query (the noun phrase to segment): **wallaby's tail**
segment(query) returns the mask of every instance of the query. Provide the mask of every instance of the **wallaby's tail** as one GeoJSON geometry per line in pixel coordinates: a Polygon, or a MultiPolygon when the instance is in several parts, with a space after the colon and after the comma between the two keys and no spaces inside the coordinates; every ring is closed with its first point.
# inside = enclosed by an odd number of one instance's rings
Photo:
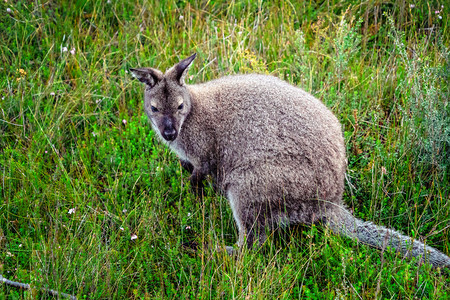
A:
{"type": "Polygon", "coordinates": [[[376,248],[383,249],[389,246],[395,249],[400,253],[408,257],[416,257],[431,264],[435,267],[446,267],[450,268],[450,258],[436,249],[428,246],[417,240],[411,238],[391,229],[382,226],[378,226],[370,222],[365,222],[354,217],[350,212],[343,208],[339,208],[336,212],[327,215],[327,224],[333,232],[352,238],[355,238],[363,243],[376,248]]]}

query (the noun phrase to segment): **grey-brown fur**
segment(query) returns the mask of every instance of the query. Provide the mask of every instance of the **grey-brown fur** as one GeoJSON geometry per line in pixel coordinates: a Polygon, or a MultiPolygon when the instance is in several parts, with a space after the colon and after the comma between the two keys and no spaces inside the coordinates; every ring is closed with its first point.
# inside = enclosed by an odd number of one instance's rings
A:
{"type": "Polygon", "coordinates": [[[145,98],[145,109],[154,129],[165,143],[180,157],[184,165],[193,169],[191,180],[194,187],[208,175],[212,176],[219,190],[227,197],[239,230],[238,246],[242,246],[246,237],[248,245],[252,245],[256,237],[261,244],[266,238],[265,229],[272,229],[283,224],[310,224],[320,221],[328,225],[333,231],[359,240],[364,243],[380,248],[390,245],[405,255],[423,257],[435,266],[450,266],[450,259],[439,251],[389,229],[356,219],[345,209],[342,199],[346,166],[345,146],[340,123],[330,110],[316,98],[306,92],[272,76],[258,75],[247,75],[229,76],[198,85],[185,85],[184,78],[195,54],[177,64],[165,73],[150,68],[132,69],[132,74],[141,81],[146,83],[145,98]]]}

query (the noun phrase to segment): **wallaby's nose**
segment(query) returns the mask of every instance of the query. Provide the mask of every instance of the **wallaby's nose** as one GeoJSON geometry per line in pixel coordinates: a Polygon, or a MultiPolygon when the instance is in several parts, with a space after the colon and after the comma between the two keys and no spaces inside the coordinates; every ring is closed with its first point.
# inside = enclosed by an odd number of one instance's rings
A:
{"type": "Polygon", "coordinates": [[[163,138],[167,140],[167,141],[171,141],[175,140],[177,136],[177,132],[174,125],[175,123],[173,117],[169,116],[164,116],[163,119],[163,129],[162,134],[163,138]]]}
{"type": "Polygon", "coordinates": [[[163,133],[163,136],[166,140],[171,141],[175,140],[176,136],[177,138],[177,133],[175,129],[173,128],[169,128],[171,129],[165,129],[163,133]]]}

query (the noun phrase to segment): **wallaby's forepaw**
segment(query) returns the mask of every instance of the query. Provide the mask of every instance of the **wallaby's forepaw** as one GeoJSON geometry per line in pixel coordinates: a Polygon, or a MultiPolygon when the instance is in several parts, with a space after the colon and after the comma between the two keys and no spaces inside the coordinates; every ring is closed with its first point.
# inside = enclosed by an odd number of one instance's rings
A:
{"type": "Polygon", "coordinates": [[[225,246],[225,249],[227,253],[229,256],[233,256],[237,254],[238,250],[231,246],[225,246]]]}
{"type": "Polygon", "coordinates": [[[202,197],[203,195],[204,188],[203,181],[205,178],[205,176],[199,172],[194,171],[192,175],[189,177],[192,189],[197,196],[202,197]]]}
{"type": "Polygon", "coordinates": [[[222,247],[223,246],[219,246],[216,248],[218,252],[226,252],[229,256],[233,256],[237,255],[238,251],[238,249],[237,249],[232,246],[228,246],[222,247]]]}
{"type": "Polygon", "coordinates": [[[192,174],[194,170],[194,167],[189,161],[180,159],[180,163],[183,168],[187,171],[192,174]]]}

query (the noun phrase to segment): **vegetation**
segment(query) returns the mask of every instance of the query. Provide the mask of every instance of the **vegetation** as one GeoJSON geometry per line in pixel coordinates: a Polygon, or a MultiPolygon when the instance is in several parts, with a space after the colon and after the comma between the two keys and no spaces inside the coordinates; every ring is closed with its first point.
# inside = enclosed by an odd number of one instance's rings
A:
{"type": "Polygon", "coordinates": [[[324,228],[302,226],[278,231],[259,251],[244,251],[236,258],[229,257],[216,247],[235,243],[237,230],[226,200],[209,187],[202,201],[191,192],[187,174],[181,167],[175,155],[158,142],[143,112],[143,87],[126,71],[131,67],[152,66],[163,70],[194,52],[199,54],[190,71],[189,82],[198,83],[229,74],[255,72],[272,74],[303,88],[324,101],[342,121],[347,145],[349,165],[345,201],[357,217],[397,229],[450,255],[450,204],[449,7],[442,1],[291,1],[233,0],[189,1],[177,0],[39,1],[5,0],[0,2],[0,271],[8,279],[29,283],[36,288],[33,292],[19,291],[4,285],[0,287],[0,299],[26,299],[51,297],[38,292],[39,288],[50,288],[74,295],[81,299],[169,298],[180,299],[260,299],[411,298],[446,299],[450,298],[450,271],[419,266],[387,249],[380,251],[334,235],[324,228]]]}

